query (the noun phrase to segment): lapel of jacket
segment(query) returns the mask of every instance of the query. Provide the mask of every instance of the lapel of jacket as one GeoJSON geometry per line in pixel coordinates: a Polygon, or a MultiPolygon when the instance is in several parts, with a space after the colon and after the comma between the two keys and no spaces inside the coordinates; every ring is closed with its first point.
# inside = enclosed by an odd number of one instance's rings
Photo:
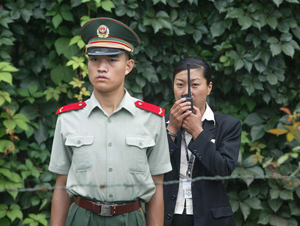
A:
{"type": "Polygon", "coordinates": [[[183,130],[181,128],[177,134],[176,143],[176,145],[179,147],[174,154],[175,155],[174,158],[175,163],[177,172],[178,172],[179,175],[180,173],[180,169],[181,153],[181,148],[182,134],[183,130]]]}
{"type": "Polygon", "coordinates": [[[203,123],[203,129],[206,130],[207,130],[214,134],[215,138],[216,136],[217,127],[217,123],[215,120],[215,124],[216,124],[215,126],[213,121],[209,121],[205,120],[203,123]]]}
{"type": "MultiPolygon", "coordinates": [[[[217,121],[215,126],[213,121],[209,121],[205,120],[202,125],[204,130],[209,131],[214,135],[214,139],[216,139],[217,131],[217,121]]],[[[197,157],[195,160],[195,164],[199,165],[197,166],[199,167],[194,167],[193,172],[193,177],[200,176],[200,175],[204,175],[203,172],[203,168],[202,164],[199,164],[197,157]]],[[[216,142],[215,140],[214,142],[216,142]]]]}
{"type": "MultiPolygon", "coordinates": [[[[178,148],[179,147],[176,151],[175,149],[173,154],[171,154],[171,159],[173,159],[175,164],[172,166],[176,169],[172,169],[175,170],[178,172],[178,176],[180,172],[180,160],[181,152],[180,154],[181,148],[180,149],[181,145],[181,136],[182,130],[180,129],[177,134],[177,139],[176,137],[175,144],[176,144],[178,148]]],[[[166,114],[165,117],[166,127],[168,126],[169,116],[169,114],[166,114]]]]}

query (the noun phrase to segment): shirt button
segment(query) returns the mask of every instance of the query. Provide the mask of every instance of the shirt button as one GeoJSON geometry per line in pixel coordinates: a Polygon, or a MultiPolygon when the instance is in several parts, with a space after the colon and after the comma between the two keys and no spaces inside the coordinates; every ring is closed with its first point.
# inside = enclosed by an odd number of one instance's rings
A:
{"type": "Polygon", "coordinates": [[[111,147],[112,145],[112,143],[109,143],[108,146],[111,147]]]}
{"type": "Polygon", "coordinates": [[[143,143],[141,142],[140,141],[139,146],[143,146],[143,143]]]}
{"type": "Polygon", "coordinates": [[[79,140],[78,139],[77,144],[81,144],[81,141],[79,140]]]}
{"type": "Polygon", "coordinates": [[[109,168],[109,172],[112,172],[114,170],[111,168],[109,168]]]}
{"type": "Polygon", "coordinates": [[[108,119],[108,123],[111,123],[111,119],[108,119]]]}
{"type": "Polygon", "coordinates": [[[111,198],[113,198],[113,195],[111,194],[108,196],[111,198]]]}

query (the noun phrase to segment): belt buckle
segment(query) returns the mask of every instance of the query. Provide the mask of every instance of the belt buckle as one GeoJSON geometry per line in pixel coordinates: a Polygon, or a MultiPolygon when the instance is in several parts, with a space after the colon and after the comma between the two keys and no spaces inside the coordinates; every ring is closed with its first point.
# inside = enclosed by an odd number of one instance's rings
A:
{"type": "Polygon", "coordinates": [[[101,216],[112,216],[111,212],[112,204],[101,204],[101,212],[98,214],[101,216]]]}

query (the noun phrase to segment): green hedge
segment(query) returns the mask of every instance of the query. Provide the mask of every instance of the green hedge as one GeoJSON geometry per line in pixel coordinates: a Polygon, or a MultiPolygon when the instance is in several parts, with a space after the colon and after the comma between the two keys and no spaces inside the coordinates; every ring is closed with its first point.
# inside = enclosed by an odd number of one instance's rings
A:
{"type": "Polygon", "coordinates": [[[127,78],[126,87],[131,94],[146,101],[159,105],[169,110],[174,100],[172,89],[172,69],[175,63],[187,56],[196,56],[205,58],[210,64],[213,70],[213,91],[209,98],[209,103],[214,111],[232,115],[241,120],[243,128],[241,154],[238,165],[232,176],[236,178],[225,180],[228,192],[238,225],[298,225],[300,214],[299,200],[300,196],[299,179],[300,166],[299,161],[299,116],[296,112],[300,112],[300,54],[299,50],[300,36],[300,11],[299,0],[270,0],[266,1],[252,0],[207,0],[203,1],[191,0],[92,0],[58,0],[54,1],[38,0],[2,0],[0,4],[0,188],[0,225],[47,225],[49,221],[52,192],[51,186],[54,186],[55,176],[47,170],[56,120],[55,112],[60,106],[88,98],[92,90],[88,80],[84,47],[80,37],[80,28],[89,18],[102,17],[113,17],[131,26],[143,41],[135,53],[136,66],[127,78]],[[275,130],[272,135],[268,130],[279,127],[287,130],[275,130]],[[24,191],[25,187],[33,190],[24,191]]]}

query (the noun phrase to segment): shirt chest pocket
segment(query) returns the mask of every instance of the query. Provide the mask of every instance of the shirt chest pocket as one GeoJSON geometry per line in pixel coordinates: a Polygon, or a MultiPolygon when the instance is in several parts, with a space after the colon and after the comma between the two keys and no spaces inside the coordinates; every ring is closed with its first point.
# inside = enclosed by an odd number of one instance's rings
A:
{"type": "Polygon", "coordinates": [[[72,148],[73,152],[72,161],[72,165],[74,168],[76,172],[82,172],[91,170],[93,165],[92,162],[92,145],[94,142],[94,136],[71,136],[66,139],[65,145],[72,148]]]}
{"type": "Polygon", "coordinates": [[[147,150],[155,145],[155,143],[152,137],[148,136],[127,136],[126,139],[126,143],[128,147],[126,151],[126,155],[128,170],[135,173],[143,172],[147,171],[148,167],[147,156],[147,150]]]}

